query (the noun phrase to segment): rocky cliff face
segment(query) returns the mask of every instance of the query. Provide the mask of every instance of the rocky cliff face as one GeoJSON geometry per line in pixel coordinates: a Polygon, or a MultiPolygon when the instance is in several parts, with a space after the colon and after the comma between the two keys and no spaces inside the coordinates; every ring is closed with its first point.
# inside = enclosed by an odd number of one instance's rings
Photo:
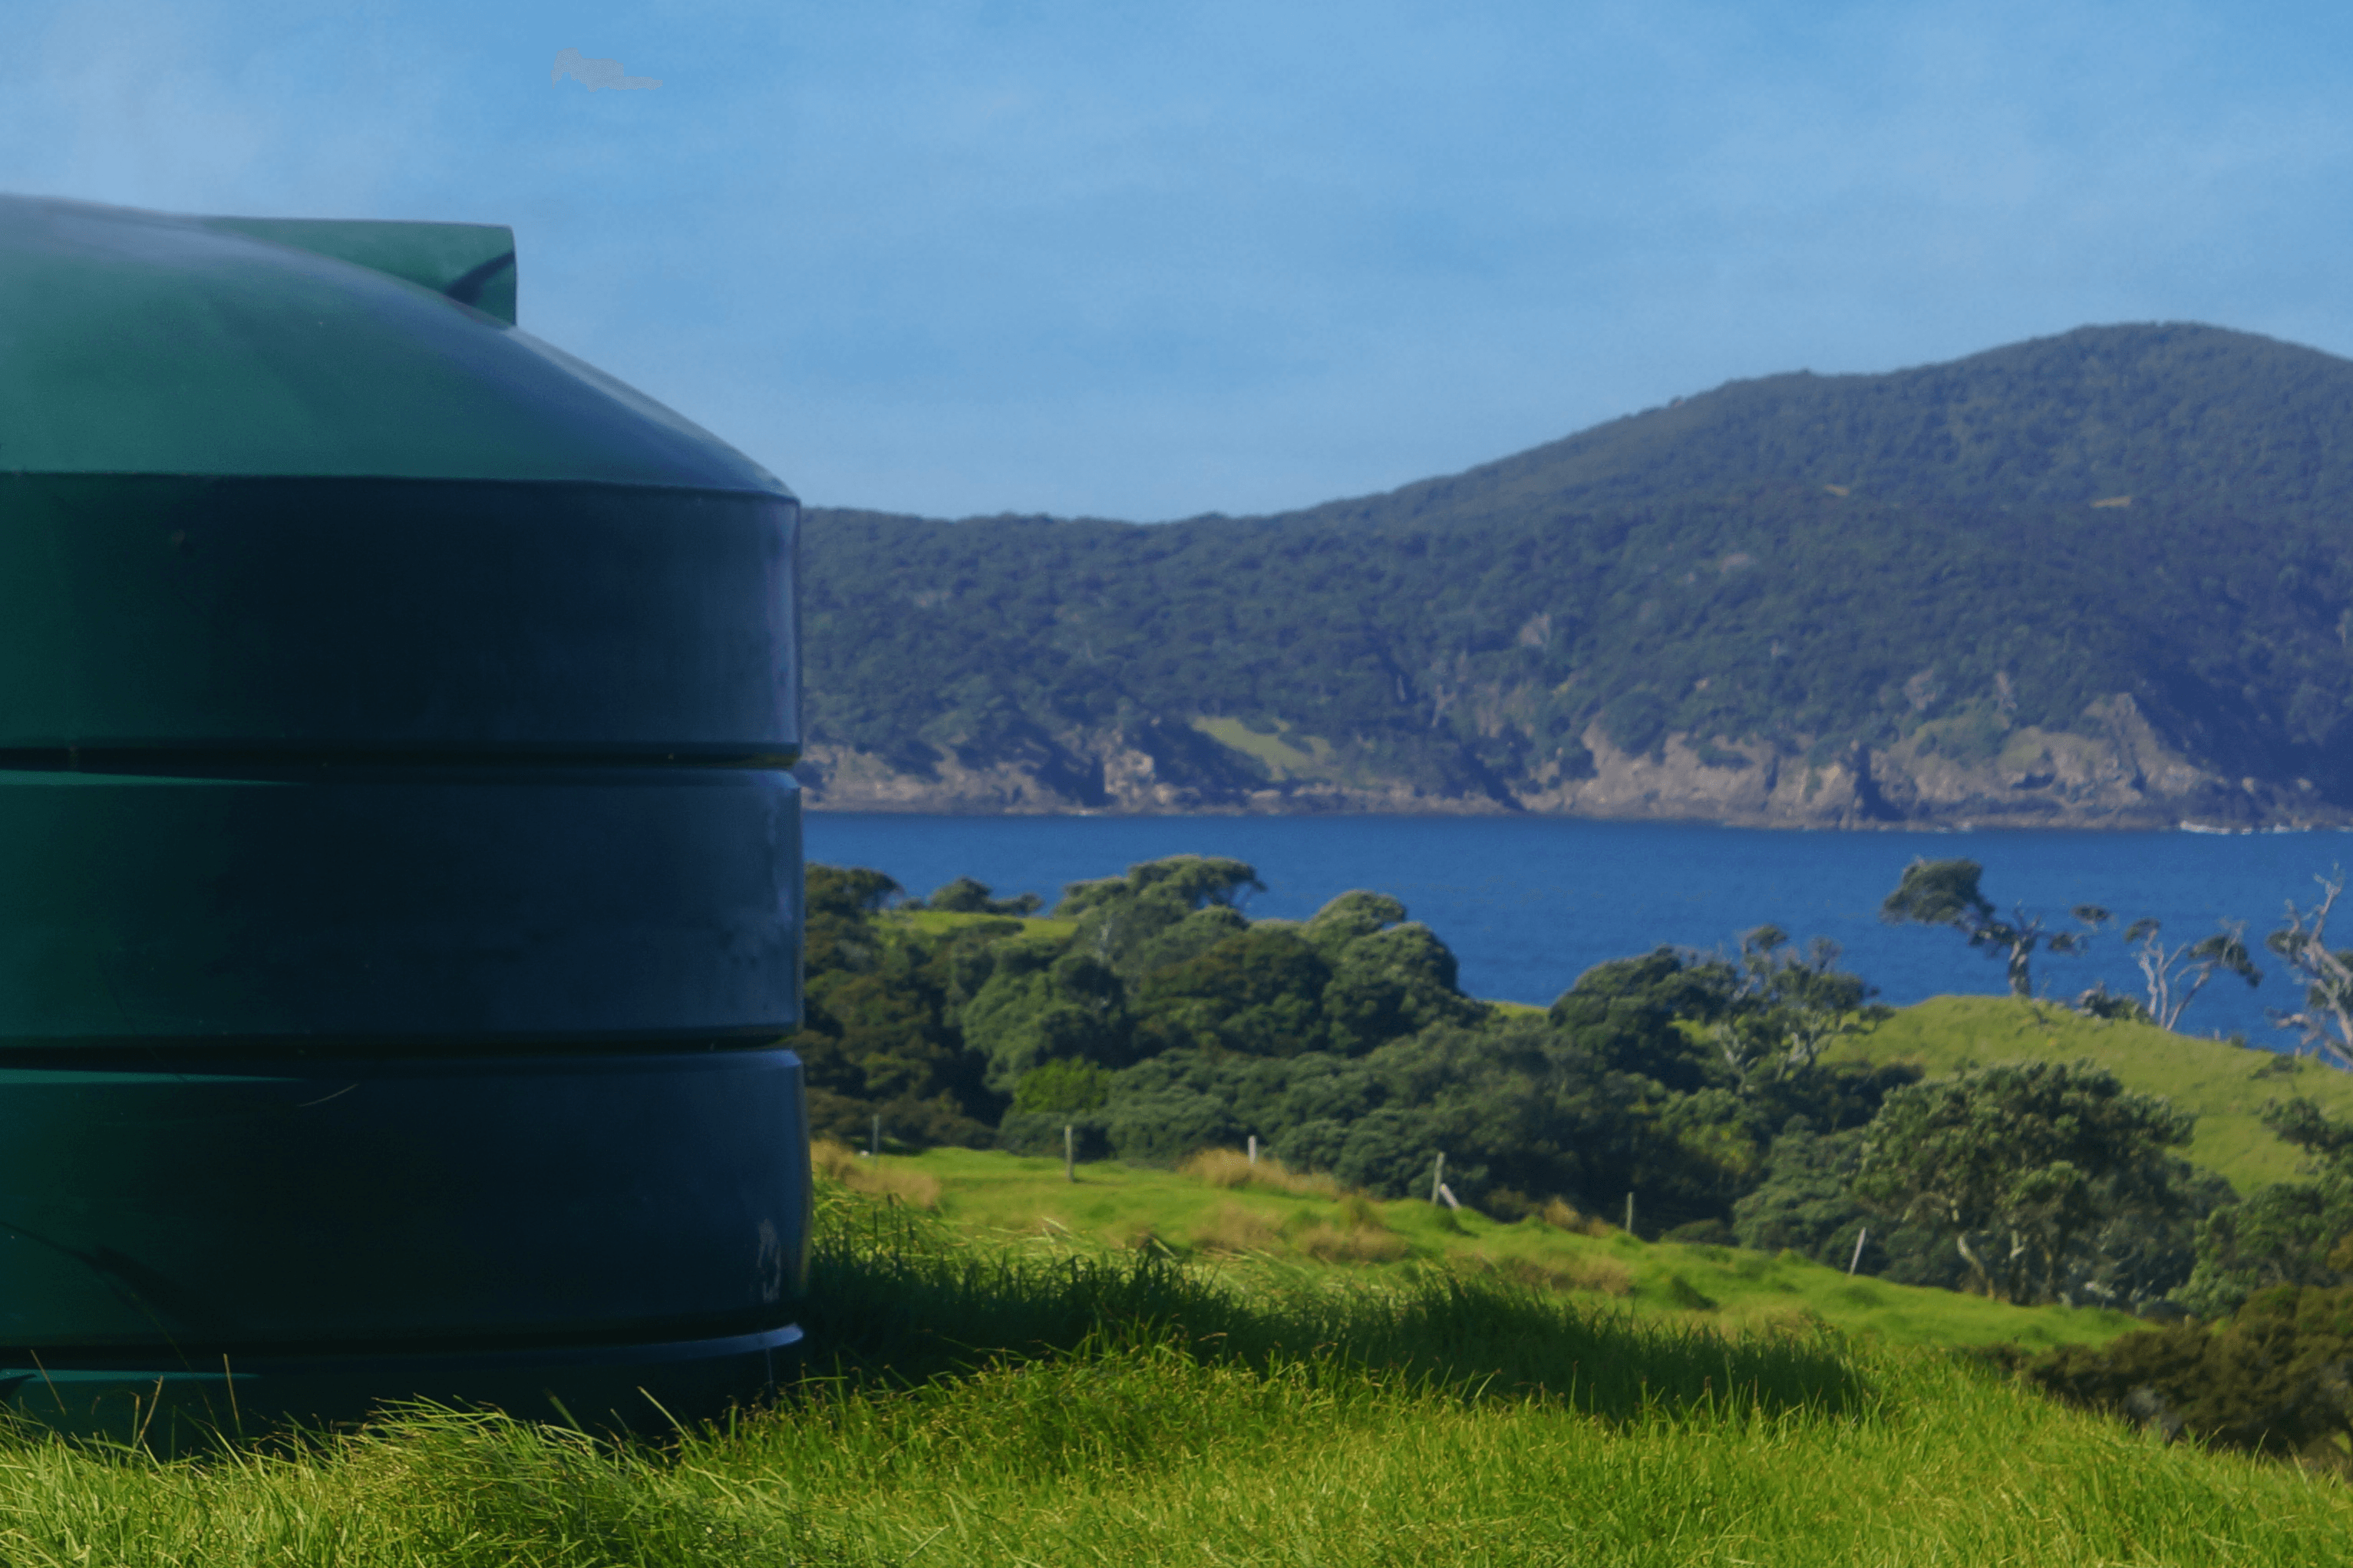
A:
{"type": "Polygon", "coordinates": [[[812,810],[1019,814],[1236,812],[1535,813],[1601,819],[1712,821],[1747,826],[1858,829],[1936,826],[2010,826],[2240,829],[2353,825],[2353,815],[2322,801],[2306,780],[2282,786],[2220,777],[2166,744],[2126,694],[2094,705],[2071,730],[2008,726],[1984,713],[1923,726],[1894,746],[1823,750],[1800,738],[1736,742],[1675,735],[1649,754],[1620,751],[1597,724],[1582,736],[1586,756],[1572,771],[1556,758],[1521,776],[1495,779],[1487,789],[1431,789],[1338,759],[1323,741],[1293,733],[1257,738],[1223,720],[1071,733],[1018,759],[965,758],[950,745],[927,772],[892,765],[871,753],[818,745],[797,770],[812,810]]]}

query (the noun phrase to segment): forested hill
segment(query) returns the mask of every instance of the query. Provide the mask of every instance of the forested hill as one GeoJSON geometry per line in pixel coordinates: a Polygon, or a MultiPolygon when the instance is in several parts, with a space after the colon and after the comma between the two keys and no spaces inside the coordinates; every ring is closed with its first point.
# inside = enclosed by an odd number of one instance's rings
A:
{"type": "Polygon", "coordinates": [[[1277,516],[1145,525],[1010,516],[955,522],[813,509],[804,547],[810,758],[801,770],[818,806],[957,810],[1510,810],[1842,825],[1929,821],[2235,825],[2353,821],[2353,361],[2211,326],[2091,327],[1939,366],[1876,376],[1788,375],[1734,384],[1449,478],[1277,516]]]}

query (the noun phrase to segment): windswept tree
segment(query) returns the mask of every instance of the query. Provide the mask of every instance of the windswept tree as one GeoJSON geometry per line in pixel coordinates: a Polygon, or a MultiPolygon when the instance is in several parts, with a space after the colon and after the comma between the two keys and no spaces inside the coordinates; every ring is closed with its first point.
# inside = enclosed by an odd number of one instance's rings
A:
{"type": "Polygon", "coordinates": [[[1815,938],[1801,954],[1782,928],[1767,924],[1743,934],[1739,977],[1722,1015],[1710,1028],[1710,1035],[1736,1081],[1745,1088],[1755,1072],[1768,1065],[1800,1073],[1812,1068],[1823,1050],[1837,1039],[1866,1030],[1889,1015],[1890,1009],[1870,1002],[1877,989],[1836,967],[1843,949],[1831,938],[1815,938]]]}
{"type": "Polygon", "coordinates": [[[2146,917],[2133,921],[2124,933],[2147,985],[2149,1020],[2169,1032],[2176,1029],[2183,1011],[2218,973],[2229,973],[2255,988],[2263,978],[2245,944],[2243,923],[2223,922],[2220,930],[2197,941],[2165,947],[2158,920],[2146,917]]]}
{"type": "Polygon", "coordinates": [[[2186,1163],[2168,1151],[2189,1141],[2192,1121],[2162,1098],[2126,1091],[2113,1075],[2094,1065],[2036,1062],[1992,1066],[1894,1090],[1864,1132],[1853,1192],[1895,1222],[1932,1225],[1949,1235],[1979,1290],[2021,1305],[2051,1298],[2063,1286],[2081,1245],[2121,1216],[2161,1217],[2178,1214],[2192,1201],[2193,1178],[2186,1163]]]}
{"type": "Polygon", "coordinates": [[[2272,1012],[2274,1024],[2300,1031],[2305,1048],[2332,1066],[2353,1071],[2353,952],[2330,948],[2325,927],[2346,885],[2342,869],[2316,878],[2323,889],[2323,896],[2309,908],[2301,909],[2291,900],[2287,905],[2283,926],[2266,938],[2266,945],[2306,986],[2305,1007],[2295,1012],[2272,1012]]]}
{"type": "Polygon", "coordinates": [[[967,875],[959,877],[935,890],[923,907],[942,912],[1020,916],[1035,914],[1043,904],[1039,895],[1027,892],[1008,900],[994,898],[991,887],[967,875]]]}
{"type": "Polygon", "coordinates": [[[2012,996],[2031,998],[2031,959],[2038,948],[2054,955],[2074,955],[2084,951],[2093,934],[2111,917],[2107,909],[2090,904],[2076,906],[2071,913],[2086,928],[2078,932],[2047,930],[2044,917],[2013,905],[2010,918],[2002,918],[1980,890],[1982,865],[1968,859],[1933,861],[1915,859],[1906,868],[1898,885],[1883,903],[1880,918],[1891,924],[1913,923],[1948,927],[1960,932],[1972,948],[2003,958],[2012,996]]]}

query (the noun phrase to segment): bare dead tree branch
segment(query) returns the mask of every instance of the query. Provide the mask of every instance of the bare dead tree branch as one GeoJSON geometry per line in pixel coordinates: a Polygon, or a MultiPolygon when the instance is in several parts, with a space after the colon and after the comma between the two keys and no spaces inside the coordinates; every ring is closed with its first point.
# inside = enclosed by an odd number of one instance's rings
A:
{"type": "Polygon", "coordinates": [[[2162,941],[2159,921],[2143,917],[2126,928],[2126,940],[2135,944],[2135,957],[2147,982],[2151,1020],[2166,1030],[2177,1030],[2180,1015],[2217,973],[2230,972],[2254,987],[2263,979],[2244,943],[2244,922],[2222,922],[2216,935],[2168,948],[2162,941]]]}
{"type": "Polygon", "coordinates": [[[2325,926],[2343,892],[2347,882],[2341,867],[2316,879],[2323,889],[2323,897],[2308,909],[2299,909],[2293,900],[2288,901],[2283,927],[2266,938],[2266,947],[2282,959],[2306,986],[2304,1009],[2292,1013],[2271,1012],[2274,1025],[2300,1031],[2304,1049],[2339,1070],[2353,1071],[2353,952],[2337,952],[2328,948],[2325,926]]]}

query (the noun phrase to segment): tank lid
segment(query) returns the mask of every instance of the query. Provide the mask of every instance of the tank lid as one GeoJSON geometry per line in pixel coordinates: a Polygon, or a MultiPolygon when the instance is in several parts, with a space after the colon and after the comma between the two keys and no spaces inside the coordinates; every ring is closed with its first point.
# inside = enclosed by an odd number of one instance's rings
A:
{"type": "Polygon", "coordinates": [[[596,482],[788,495],[776,476],[673,411],[515,327],[512,233],[495,226],[179,217],[57,199],[0,196],[0,471],[596,482]]]}
{"type": "Polygon", "coordinates": [[[196,220],[216,232],[237,234],[347,261],[418,284],[513,324],[517,322],[515,250],[512,230],[505,226],[406,221],[214,217],[196,220]]]}

